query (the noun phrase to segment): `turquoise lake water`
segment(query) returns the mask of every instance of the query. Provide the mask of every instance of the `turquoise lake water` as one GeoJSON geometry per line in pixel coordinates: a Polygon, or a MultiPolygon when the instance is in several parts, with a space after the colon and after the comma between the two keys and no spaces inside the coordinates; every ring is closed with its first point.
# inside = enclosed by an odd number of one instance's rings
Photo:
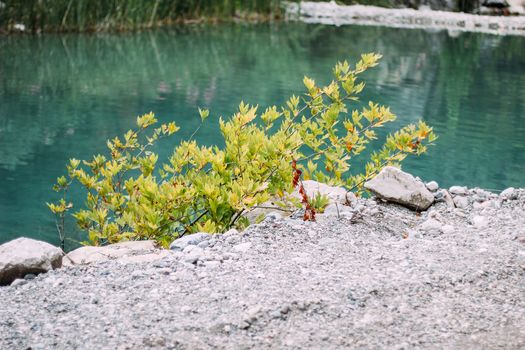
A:
{"type": "MultiPolygon", "coordinates": [[[[361,101],[373,100],[390,106],[399,118],[385,132],[422,118],[434,127],[439,137],[437,144],[419,159],[408,159],[403,168],[426,180],[437,180],[444,188],[455,184],[499,190],[510,186],[525,187],[525,38],[372,27],[289,24],[229,25],[180,27],[130,34],[17,36],[0,37],[0,243],[22,235],[58,243],[54,220],[44,202],[57,199],[51,187],[56,177],[62,174],[68,158],[86,159],[95,153],[105,152],[105,139],[121,134],[133,126],[137,115],[154,110],[161,121],[175,120],[182,128],[177,139],[188,137],[199,124],[198,106],[211,109],[211,120],[198,134],[198,141],[208,144],[218,143],[217,118],[233,114],[240,100],[262,106],[282,103],[292,94],[302,94],[302,77],[306,74],[321,82],[329,82],[332,67],[337,60],[347,59],[354,63],[362,52],[378,52],[385,55],[380,65],[365,75],[367,87],[361,101]]],[[[170,154],[174,144],[164,142],[160,148],[161,160],[170,154]]]]}

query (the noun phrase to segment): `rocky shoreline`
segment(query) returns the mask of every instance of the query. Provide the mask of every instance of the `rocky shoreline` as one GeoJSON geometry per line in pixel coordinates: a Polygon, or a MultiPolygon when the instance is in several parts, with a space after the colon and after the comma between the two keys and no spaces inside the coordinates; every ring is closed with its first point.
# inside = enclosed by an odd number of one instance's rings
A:
{"type": "Polygon", "coordinates": [[[362,25],[383,26],[399,28],[412,28],[442,30],[447,30],[452,33],[467,32],[477,32],[501,35],[525,35],[525,16],[496,16],[480,15],[443,11],[434,11],[427,9],[416,10],[412,9],[390,9],[372,6],[354,5],[339,5],[335,2],[317,2],[303,1],[299,3],[289,2],[286,7],[286,15],[289,20],[296,20],[308,23],[316,23],[334,25],[347,25],[351,24],[362,25]]]}
{"type": "Polygon", "coordinates": [[[194,234],[174,241],[170,250],[157,249],[152,242],[129,242],[102,248],[88,247],[69,253],[62,262],[68,266],[37,275],[31,273],[0,289],[0,348],[17,349],[131,349],[154,348],[188,349],[289,348],[492,348],[521,349],[525,344],[525,190],[510,188],[499,194],[457,186],[442,190],[434,181],[421,187],[422,181],[388,169],[376,184],[368,184],[377,195],[371,199],[353,198],[343,206],[334,188],[323,187],[332,197],[332,202],[315,223],[270,211],[262,223],[252,225],[242,233],[232,230],[220,235],[194,234]],[[425,211],[416,211],[392,202],[400,200],[422,201],[429,192],[434,199],[425,211]],[[392,187],[399,186],[397,199],[392,197],[392,187]],[[379,185],[389,183],[384,194],[379,185]]]}

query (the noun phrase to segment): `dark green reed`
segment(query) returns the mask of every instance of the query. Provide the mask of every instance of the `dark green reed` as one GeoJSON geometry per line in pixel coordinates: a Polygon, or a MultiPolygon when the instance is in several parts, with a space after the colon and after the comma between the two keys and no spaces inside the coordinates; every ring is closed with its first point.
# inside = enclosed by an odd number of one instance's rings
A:
{"type": "Polygon", "coordinates": [[[278,0],[4,0],[0,10],[0,30],[12,30],[16,24],[23,24],[27,31],[33,32],[50,31],[84,31],[119,30],[153,27],[163,24],[186,20],[211,19],[217,20],[237,17],[244,18],[275,18],[280,16],[282,1],[278,0]]]}

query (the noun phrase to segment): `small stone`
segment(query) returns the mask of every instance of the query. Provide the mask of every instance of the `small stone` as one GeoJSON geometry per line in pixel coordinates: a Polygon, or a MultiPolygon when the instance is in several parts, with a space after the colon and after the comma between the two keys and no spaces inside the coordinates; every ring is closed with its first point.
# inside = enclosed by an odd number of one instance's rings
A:
{"type": "Polygon", "coordinates": [[[449,192],[453,195],[461,195],[463,196],[468,194],[468,190],[467,187],[459,186],[452,186],[451,188],[450,186],[449,192]]]}
{"type": "Polygon", "coordinates": [[[488,218],[484,216],[474,216],[471,221],[473,226],[476,228],[480,229],[485,227],[488,226],[489,222],[488,218]]]}
{"type": "Polygon", "coordinates": [[[454,203],[457,208],[463,209],[467,209],[469,206],[469,201],[467,197],[457,196],[453,198],[454,203]]]}
{"type": "Polygon", "coordinates": [[[233,245],[239,242],[239,238],[241,238],[237,235],[238,236],[231,236],[227,237],[225,242],[230,245],[233,245]]]}
{"type": "Polygon", "coordinates": [[[265,220],[268,221],[272,222],[282,220],[283,217],[282,214],[276,211],[272,211],[266,215],[265,220]]]}
{"type": "Polygon", "coordinates": [[[280,310],[275,310],[271,312],[270,311],[269,316],[273,319],[277,319],[282,318],[282,314],[281,314],[280,310]]]}
{"type": "Polygon", "coordinates": [[[420,229],[426,232],[440,232],[442,227],[442,224],[438,221],[434,219],[431,218],[427,220],[420,225],[420,229]]]}
{"type": "Polygon", "coordinates": [[[500,198],[504,200],[514,200],[518,198],[518,193],[516,189],[512,187],[506,189],[500,193],[500,198]]]}
{"type": "Polygon", "coordinates": [[[19,279],[15,279],[11,284],[11,286],[15,287],[16,286],[20,286],[25,284],[29,281],[22,278],[17,278],[19,279]]]}
{"type": "Polygon", "coordinates": [[[26,274],[24,277],[25,280],[32,280],[36,278],[37,276],[35,274],[29,273],[31,274],[26,274]]]}
{"type": "Polygon", "coordinates": [[[426,182],[426,186],[428,190],[432,192],[436,192],[439,188],[439,186],[437,182],[435,181],[431,181],[427,183],[426,182]]]}

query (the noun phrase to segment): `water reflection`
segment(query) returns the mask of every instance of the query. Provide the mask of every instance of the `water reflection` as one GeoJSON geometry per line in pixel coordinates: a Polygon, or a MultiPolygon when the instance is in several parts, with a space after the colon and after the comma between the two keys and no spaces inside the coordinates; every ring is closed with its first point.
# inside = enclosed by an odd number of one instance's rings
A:
{"type": "MultiPolygon", "coordinates": [[[[461,184],[499,189],[509,186],[525,186],[525,101],[525,39],[518,37],[500,37],[466,33],[450,36],[445,32],[355,26],[339,27],[297,24],[196,26],[122,35],[48,35],[40,37],[0,37],[0,177],[0,242],[22,234],[55,240],[53,221],[43,203],[52,197],[49,187],[69,157],[84,158],[96,152],[103,152],[105,139],[121,133],[132,126],[137,115],[152,110],[164,121],[174,120],[183,127],[179,137],[188,137],[198,124],[197,107],[209,107],[214,117],[231,115],[240,100],[263,106],[284,101],[289,95],[302,91],[301,81],[304,73],[326,82],[334,61],[347,58],[353,60],[362,52],[377,51],[385,56],[381,65],[367,75],[368,87],[362,101],[372,99],[390,105],[399,118],[394,127],[423,118],[433,125],[440,136],[438,143],[422,161],[409,161],[405,168],[424,178],[435,179],[444,185],[461,184]]],[[[216,117],[199,134],[200,141],[209,144],[217,142],[216,117]]],[[[174,145],[165,143],[159,151],[166,157],[174,145]]]]}

